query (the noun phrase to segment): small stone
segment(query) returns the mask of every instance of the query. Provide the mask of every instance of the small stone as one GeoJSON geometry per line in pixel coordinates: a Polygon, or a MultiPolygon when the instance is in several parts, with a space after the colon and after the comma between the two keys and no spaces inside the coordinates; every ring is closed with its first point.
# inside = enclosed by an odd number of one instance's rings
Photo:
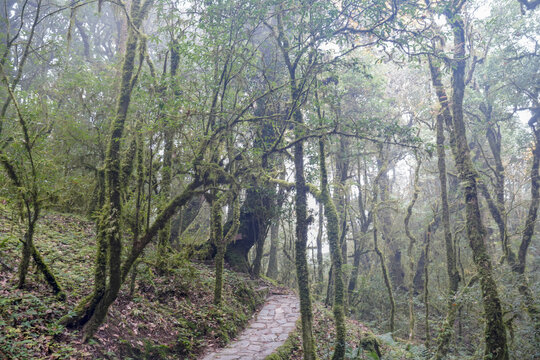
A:
{"type": "Polygon", "coordinates": [[[248,350],[259,352],[261,350],[261,346],[257,345],[253,345],[253,344],[249,346],[248,345],[248,350]]]}

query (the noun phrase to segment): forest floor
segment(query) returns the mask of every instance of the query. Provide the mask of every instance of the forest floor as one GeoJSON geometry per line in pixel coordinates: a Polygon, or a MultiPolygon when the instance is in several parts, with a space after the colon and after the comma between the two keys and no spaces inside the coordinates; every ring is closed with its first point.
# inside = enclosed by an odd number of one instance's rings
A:
{"type": "MultiPolygon", "coordinates": [[[[218,350],[236,338],[247,325],[252,324],[231,346],[248,347],[259,354],[250,359],[261,359],[279,346],[272,359],[301,359],[302,355],[296,297],[289,291],[264,280],[254,280],[230,271],[225,270],[223,306],[217,307],[212,304],[214,277],[213,269],[209,265],[188,261],[183,254],[171,254],[167,274],[160,275],[156,272],[151,250],[140,264],[134,294],[129,295],[129,283],[123,287],[104,324],[89,343],[82,343],[79,330],[66,328],[58,324],[57,320],[76,305],[78,301],[92,291],[94,248],[94,223],[78,216],[49,213],[38,222],[35,243],[68,295],[66,302],[57,301],[33,266],[23,290],[16,289],[17,269],[20,253],[21,229],[14,214],[0,204],[0,359],[196,359],[206,355],[205,360],[230,359],[214,355],[240,353],[230,348],[218,350]],[[256,342],[270,334],[279,334],[270,340],[256,342]],[[253,318],[266,301],[266,306],[253,318]]],[[[421,347],[398,344],[388,335],[376,337],[371,331],[357,321],[348,320],[347,359],[399,359],[423,358],[421,347]]],[[[333,350],[333,318],[330,310],[315,302],[314,311],[314,333],[320,359],[329,359],[333,350]]]]}
{"type": "Polygon", "coordinates": [[[173,255],[170,260],[168,274],[161,276],[154,271],[150,254],[146,256],[144,262],[140,264],[134,294],[130,297],[128,284],[122,288],[119,297],[112,307],[104,324],[89,343],[82,343],[80,331],[65,328],[57,323],[58,319],[74,307],[81,298],[91,292],[93,280],[94,238],[94,227],[92,222],[79,217],[59,214],[48,214],[39,221],[35,243],[68,295],[67,302],[60,302],[52,295],[51,291],[32,266],[25,289],[16,289],[17,268],[20,257],[20,229],[15,215],[0,206],[0,359],[185,359],[195,359],[208,347],[224,346],[246,326],[253,313],[263,305],[270,284],[260,280],[255,281],[234,272],[225,271],[223,306],[218,308],[212,304],[214,277],[212,268],[204,264],[194,263],[173,255]]]}

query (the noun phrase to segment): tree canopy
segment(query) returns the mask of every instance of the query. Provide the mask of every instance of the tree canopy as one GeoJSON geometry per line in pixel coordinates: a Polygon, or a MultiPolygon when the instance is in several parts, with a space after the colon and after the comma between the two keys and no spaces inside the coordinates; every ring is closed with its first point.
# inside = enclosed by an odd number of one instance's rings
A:
{"type": "Polygon", "coordinates": [[[100,1],[4,0],[0,12],[0,204],[18,230],[15,241],[0,237],[0,246],[14,250],[0,260],[7,274],[16,265],[16,276],[6,275],[14,289],[28,290],[35,277],[43,277],[58,301],[68,300],[55,324],[77,331],[90,343],[127,287],[131,298],[141,290],[141,270],[168,280],[188,262],[213,264],[213,307],[226,308],[224,267],[256,279],[268,277],[297,291],[300,305],[302,357],[310,360],[322,357],[318,325],[313,315],[320,302],[332,307],[333,329],[326,341],[333,345],[326,357],[336,359],[354,358],[348,331],[348,317],[415,346],[423,344],[427,358],[513,359],[538,357],[540,338],[538,223],[540,144],[540,22],[537,1],[517,0],[356,1],[246,0],[140,0],[100,1]],[[94,272],[83,297],[68,286],[42,243],[40,223],[53,213],[76,214],[94,223],[93,256],[83,261],[94,272]]]}

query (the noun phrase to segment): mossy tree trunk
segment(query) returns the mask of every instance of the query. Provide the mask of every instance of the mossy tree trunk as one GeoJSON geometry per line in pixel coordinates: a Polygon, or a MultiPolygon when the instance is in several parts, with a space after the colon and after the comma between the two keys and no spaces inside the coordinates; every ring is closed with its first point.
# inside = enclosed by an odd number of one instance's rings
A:
{"type": "Polygon", "coordinates": [[[407,253],[409,264],[408,300],[409,312],[409,341],[414,339],[415,324],[414,299],[414,286],[415,264],[413,251],[416,243],[416,239],[410,231],[409,225],[412,214],[413,208],[418,198],[420,190],[418,185],[419,181],[419,174],[421,163],[421,159],[416,155],[417,163],[414,176],[414,189],[411,201],[407,209],[404,221],[405,231],[409,241],[407,253]]]}
{"type": "MultiPolygon", "coordinates": [[[[300,108],[304,89],[300,88],[296,73],[299,59],[302,55],[294,60],[291,59],[291,47],[283,23],[281,6],[276,12],[276,27],[274,35],[287,69],[290,94],[291,106],[289,113],[294,123],[294,133],[296,142],[294,146],[295,192],[296,235],[295,248],[295,262],[299,292],[302,330],[302,343],[304,355],[304,360],[316,360],[315,344],[313,337],[313,322],[312,305],[310,291],[308,265],[306,252],[307,248],[309,221],[307,215],[307,199],[308,187],[306,183],[304,172],[304,142],[305,130],[303,116],[300,108]]],[[[302,83],[308,80],[302,79],[302,83]]]]}
{"type": "Polygon", "coordinates": [[[22,247],[23,256],[18,271],[18,288],[24,288],[26,277],[31,257],[33,259],[39,272],[43,275],[46,281],[60,300],[64,300],[66,296],[62,290],[56,278],[33,243],[36,223],[39,217],[40,208],[39,204],[35,204],[32,206],[25,204],[27,215],[25,216],[27,221],[27,227],[23,239],[23,249],[22,247]]]}
{"type": "Polygon", "coordinates": [[[430,311],[429,302],[429,253],[431,242],[432,221],[428,226],[427,230],[425,234],[425,243],[424,250],[425,256],[424,279],[424,294],[425,314],[424,318],[425,336],[425,340],[426,346],[429,346],[431,341],[431,335],[429,323],[429,315],[430,311]]]}
{"type": "Polygon", "coordinates": [[[494,174],[495,172],[495,182],[494,186],[496,202],[496,207],[500,215],[494,217],[499,229],[500,238],[504,256],[507,257],[515,255],[510,253],[508,239],[506,219],[505,194],[505,170],[501,156],[502,148],[502,140],[500,128],[493,123],[492,114],[492,105],[488,99],[488,89],[486,86],[486,98],[488,102],[487,105],[481,104],[480,109],[484,116],[487,127],[486,132],[486,136],[493,158],[495,165],[494,174]]]}
{"type": "Polygon", "coordinates": [[[380,261],[384,281],[388,294],[390,305],[390,332],[393,333],[395,329],[395,311],[396,307],[391,278],[388,269],[387,269],[385,257],[379,246],[378,239],[378,234],[379,230],[378,226],[379,208],[380,203],[377,202],[379,191],[385,191],[384,185],[381,186],[380,180],[386,176],[388,164],[388,160],[384,158],[383,151],[383,147],[382,143],[379,147],[379,157],[378,161],[379,171],[373,183],[374,189],[373,199],[374,205],[373,214],[373,238],[374,250],[380,261]]]}
{"type": "MultiPolygon", "coordinates": [[[[163,153],[163,157],[161,170],[160,199],[163,205],[166,205],[170,199],[171,191],[172,167],[172,162],[174,139],[174,130],[171,117],[167,113],[167,109],[161,109],[164,122],[163,127],[163,138],[164,142],[163,153]]],[[[162,272],[166,270],[166,262],[167,252],[170,247],[171,222],[169,219],[158,235],[158,257],[159,255],[158,266],[162,272]]],[[[174,78],[176,75],[180,60],[177,46],[173,40],[171,48],[171,56],[170,75],[172,83],[174,84],[174,78]]],[[[178,96],[179,94],[177,90],[172,96],[178,96]]],[[[161,92],[163,97],[166,89],[161,92]]]]}
{"type": "Polygon", "coordinates": [[[521,243],[518,252],[517,260],[513,260],[516,257],[508,257],[514,262],[510,264],[513,270],[518,276],[518,289],[524,300],[526,308],[534,327],[536,344],[540,344],[540,311],[537,305],[533,294],[529,286],[527,278],[525,273],[527,256],[527,252],[533,237],[538,214],[538,210],[540,201],[540,176],[539,172],[540,162],[540,107],[537,102],[532,110],[533,116],[529,121],[529,125],[532,130],[534,138],[534,146],[532,150],[533,156],[531,168],[531,201],[522,235],[521,243]]]}
{"type": "MultiPolygon", "coordinates": [[[[163,205],[166,205],[170,199],[171,187],[171,175],[172,157],[173,143],[172,128],[167,123],[164,133],[164,138],[163,161],[161,170],[160,199],[163,205]]],[[[166,271],[167,265],[167,253],[170,248],[169,239],[170,241],[171,223],[169,219],[158,235],[158,268],[162,271],[166,271]]]]}
{"type": "Polygon", "coordinates": [[[221,197],[213,200],[211,211],[211,234],[212,240],[216,247],[217,252],[214,260],[215,262],[215,271],[214,304],[220,306],[222,301],[223,275],[223,271],[225,252],[227,245],[237,233],[240,223],[240,211],[239,198],[236,191],[229,189],[229,193],[221,195],[221,197]],[[222,217],[222,208],[230,198],[232,202],[233,211],[231,224],[225,235],[223,234],[222,217]]]}
{"type": "Polygon", "coordinates": [[[487,136],[496,165],[496,203],[492,198],[486,185],[480,182],[479,186],[488,203],[488,207],[492,216],[499,228],[501,240],[504,256],[513,272],[517,276],[518,284],[518,289],[525,302],[525,306],[535,329],[535,340],[540,343],[540,311],[536,305],[525,274],[525,270],[527,251],[534,233],[535,224],[537,217],[539,197],[538,182],[538,165],[540,157],[538,149],[539,148],[540,136],[538,128],[538,123],[540,116],[540,108],[537,106],[532,108],[533,115],[529,121],[529,126],[531,127],[534,139],[534,145],[532,151],[533,156],[531,170],[531,202],[525,222],[525,226],[522,235],[522,239],[517,256],[510,246],[504,219],[504,169],[500,155],[501,149],[500,131],[496,133],[494,129],[488,128],[487,136]],[[503,187],[502,191],[499,187],[503,187]]]}
{"type": "Polygon", "coordinates": [[[494,360],[505,360],[509,358],[506,335],[506,331],[502,317],[501,303],[496,284],[494,280],[491,260],[485,245],[485,230],[482,221],[478,199],[478,193],[477,174],[470,156],[463,114],[463,103],[465,88],[465,76],[466,60],[464,23],[460,15],[462,3],[457,4],[446,4],[444,14],[453,32],[452,84],[452,98],[450,102],[446,95],[441,96],[440,91],[442,87],[435,86],[444,117],[447,124],[451,121],[450,128],[454,159],[464,191],[466,210],[466,222],[467,234],[480,280],[486,324],[485,335],[485,351],[484,358],[494,360]]]}
{"type": "Polygon", "coordinates": [[[392,233],[393,218],[390,210],[392,210],[389,204],[390,200],[390,178],[388,172],[389,164],[381,167],[383,162],[390,162],[391,154],[388,149],[381,148],[379,159],[377,160],[379,167],[385,169],[378,178],[378,192],[382,207],[377,214],[379,218],[379,229],[381,237],[385,244],[387,249],[386,254],[388,261],[386,265],[391,281],[394,290],[405,288],[405,275],[402,260],[401,249],[392,233]]]}
{"type": "Polygon", "coordinates": [[[374,250],[379,258],[384,281],[388,294],[390,305],[390,318],[389,329],[392,334],[395,329],[395,301],[393,293],[391,280],[389,276],[385,261],[384,255],[380,249],[378,243],[378,232],[377,215],[375,215],[373,222],[374,225],[373,234],[374,250]]]}
{"type": "Polygon", "coordinates": [[[493,360],[507,360],[509,356],[508,352],[505,327],[503,322],[501,304],[496,284],[493,278],[491,261],[485,245],[485,230],[482,222],[478,200],[476,179],[477,175],[470,158],[465,126],[463,119],[463,101],[465,85],[464,81],[466,57],[465,50],[465,44],[464,25],[457,11],[447,11],[445,15],[450,23],[454,34],[454,64],[452,74],[452,109],[453,127],[456,144],[456,155],[455,160],[461,180],[464,185],[467,219],[467,233],[473,254],[473,259],[476,265],[480,277],[486,320],[486,340],[485,358],[493,360]]]}
{"type": "MultiPolygon", "coordinates": [[[[120,147],[122,139],[133,87],[133,74],[138,38],[133,28],[129,27],[128,37],[122,70],[119,98],[117,102],[116,115],[111,125],[111,135],[107,151],[105,163],[106,191],[106,199],[105,210],[99,226],[101,234],[97,248],[107,248],[106,254],[101,255],[107,259],[99,259],[97,266],[102,267],[106,261],[107,284],[102,296],[97,302],[93,311],[84,327],[84,339],[90,339],[103,321],[109,307],[116,298],[122,282],[121,275],[121,255],[122,251],[121,224],[122,204],[121,200],[122,184],[120,180],[120,147]]],[[[142,22],[141,4],[139,0],[132,2],[131,15],[134,27],[138,29],[142,22]]]]}
{"type": "Polygon", "coordinates": [[[353,241],[353,258],[351,276],[350,276],[347,289],[348,289],[349,305],[351,301],[351,296],[355,289],[360,270],[360,261],[362,253],[362,234],[360,234],[357,223],[355,218],[351,215],[349,218],[351,229],[353,241]]]}
{"type": "Polygon", "coordinates": [[[65,318],[62,320],[72,325],[84,325],[84,340],[91,338],[105,318],[109,307],[116,298],[124,278],[121,267],[122,242],[121,238],[122,192],[120,148],[122,140],[133,87],[135,83],[134,72],[135,60],[138,41],[138,30],[144,17],[152,4],[153,0],[147,0],[141,5],[141,0],[134,0],[131,6],[131,18],[132,24],[129,28],[125,54],[122,66],[120,88],[115,117],[111,124],[111,133],[105,161],[106,198],[98,225],[97,246],[97,253],[95,269],[95,281],[93,293],[79,304],[75,310],[76,314],[65,318]]]}
{"type": "Polygon", "coordinates": [[[267,269],[266,276],[272,279],[277,279],[279,271],[278,266],[278,259],[279,237],[279,224],[277,220],[274,220],[270,226],[270,247],[268,265],[267,269]]]}
{"type": "MultiPolygon", "coordinates": [[[[241,213],[240,238],[228,245],[226,252],[226,260],[236,271],[248,272],[255,277],[259,277],[262,270],[262,261],[264,253],[264,247],[268,232],[281,207],[280,203],[282,195],[276,193],[275,186],[253,177],[248,182],[246,199],[242,206],[241,213]],[[255,245],[255,256],[251,266],[248,260],[248,254],[255,245]]],[[[263,119],[256,129],[257,135],[253,143],[253,149],[255,153],[262,154],[258,160],[263,171],[272,171],[277,164],[276,155],[267,153],[268,149],[276,145],[278,141],[276,128],[284,126],[283,117],[279,115],[280,100],[274,98],[272,93],[268,93],[255,100],[254,116],[263,119]]],[[[261,61],[263,68],[266,69],[263,77],[270,82],[279,82],[278,76],[277,63],[274,58],[276,49],[276,45],[272,43],[270,38],[263,40],[260,47],[261,61]]],[[[264,28],[260,28],[261,35],[268,31],[264,28]]]]}
{"type": "Polygon", "coordinates": [[[323,206],[322,201],[319,205],[318,220],[319,220],[318,225],[318,231],[316,240],[317,254],[317,278],[319,293],[322,293],[324,282],[323,256],[322,249],[323,227],[323,206]]]}
{"type": "MultiPolygon", "coordinates": [[[[357,164],[358,178],[357,182],[358,202],[358,217],[360,224],[360,229],[357,229],[356,221],[351,215],[351,224],[353,235],[354,243],[353,264],[353,268],[350,280],[348,286],[349,297],[355,289],[359,273],[360,260],[364,246],[363,243],[373,219],[373,213],[371,209],[366,216],[366,207],[364,203],[363,189],[361,183],[361,168],[360,159],[358,159],[357,164]]],[[[373,191],[377,191],[375,187],[373,191]]]]}
{"type": "MultiPolygon", "coordinates": [[[[246,192],[246,197],[241,209],[240,220],[239,237],[234,241],[229,243],[226,250],[225,259],[236,271],[250,273],[255,277],[259,277],[262,269],[262,262],[264,246],[267,235],[272,222],[279,210],[282,195],[277,193],[274,185],[265,182],[252,179],[251,183],[246,192]],[[255,257],[251,267],[248,260],[248,254],[253,246],[255,246],[255,257]]],[[[262,151],[268,143],[263,144],[263,142],[272,142],[274,137],[273,130],[268,129],[274,126],[268,122],[263,125],[261,130],[265,136],[255,142],[254,146],[262,151]]],[[[269,170],[271,165],[266,156],[263,156],[261,163],[262,169],[269,170]]],[[[264,116],[263,112],[260,116],[264,116]]]]}
{"type": "Polygon", "coordinates": [[[253,184],[253,187],[247,189],[246,194],[246,198],[241,208],[240,219],[240,226],[237,238],[228,244],[225,255],[225,259],[232,268],[240,272],[251,273],[255,278],[259,276],[261,269],[262,252],[264,245],[264,241],[274,213],[275,197],[275,189],[265,184],[253,184]],[[249,266],[248,255],[253,246],[256,246],[256,256],[253,262],[253,266],[249,266]]]}
{"type": "Polygon", "coordinates": [[[253,260],[252,275],[256,278],[260,277],[262,266],[262,260],[264,253],[264,247],[267,235],[268,225],[259,223],[258,227],[260,232],[257,237],[257,241],[255,244],[255,256],[253,260]]]}
{"type": "MultiPolygon", "coordinates": [[[[336,187],[334,191],[334,197],[333,201],[336,207],[337,213],[340,214],[342,230],[346,228],[347,219],[346,212],[347,214],[346,199],[346,182],[349,177],[350,158],[349,155],[349,141],[346,137],[341,136],[338,143],[339,149],[336,155],[336,170],[335,179],[336,187]]],[[[342,256],[342,263],[346,266],[348,254],[347,243],[344,236],[343,241],[340,245],[342,256]]],[[[335,111],[338,123],[341,115],[339,103],[335,111]]],[[[346,278],[342,279],[346,282],[346,278]]]]}
{"type": "MultiPolygon", "coordinates": [[[[452,234],[450,226],[450,214],[448,201],[447,180],[444,125],[446,123],[447,128],[451,130],[452,126],[452,115],[450,109],[449,100],[442,82],[442,76],[439,65],[432,57],[428,57],[431,77],[439,103],[440,109],[437,115],[436,135],[437,143],[438,165],[439,178],[441,190],[442,218],[445,242],[446,260],[446,266],[448,278],[448,287],[447,314],[437,339],[437,349],[433,359],[441,359],[445,357],[449,350],[449,346],[452,336],[452,331],[456,318],[456,308],[454,305],[454,298],[458,289],[460,278],[457,268],[457,259],[455,250],[453,245],[452,234]]],[[[450,144],[453,154],[456,155],[456,148],[455,133],[450,131],[450,144]]]]}
{"type": "Polygon", "coordinates": [[[215,264],[215,276],[214,297],[213,301],[215,305],[220,305],[222,296],[222,279],[223,275],[224,253],[223,233],[222,214],[222,208],[226,199],[225,194],[221,198],[213,199],[211,204],[210,225],[211,230],[210,231],[211,237],[210,241],[216,246],[216,255],[214,260],[215,264]]]}
{"type": "Polygon", "coordinates": [[[258,233],[258,225],[253,213],[245,212],[243,207],[241,211],[241,225],[239,231],[239,238],[229,244],[226,250],[225,257],[226,261],[234,270],[239,272],[250,273],[251,269],[248,259],[248,254],[250,250],[254,245],[256,241],[256,237],[258,233]]]}
{"type": "MultiPolygon", "coordinates": [[[[296,195],[295,195],[296,229],[295,254],[295,261],[300,299],[300,306],[302,329],[302,342],[304,353],[304,360],[316,360],[315,346],[313,338],[313,320],[311,298],[309,284],[309,276],[307,259],[306,255],[309,223],[307,217],[307,189],[304,176],[304,162],[303,158],[304,154],[302,141],[299,141],[294,148],[295,182],[296,195]]],[[[303,124],[301,111],[296,109],[294,119],[298,125],[303,124]]],[[[296,140],[302,137],[301,131],[297,125],[296,136],[296,140]]],[[[298,96],[297,90],[295,88],[292,94],[298,96]]]]}
{"type": "Polygon", "coordinates": [[[334,202],[330,196],[328,184],[328,179],[326,167],[326,160],[324,139],[319,139],[319,145],[321,190],[320,200],[324,205],[324,210],[327,223],[327,235],[330,247],[334,280],[334,293],[333,310],[336,329],[336,333],[334,351],[332,358],[333,360],[344,359],[345,353],[345,338],[346,334],[344,308],[344,286],[342,266],[342,257],[340,239],[340,227],[338,214],[334,202]]]}
{"type": "Polygon", "coordinates": [[[37,212],[33,215],[30,209],[27,204],[27,209],[23,210],[27,215],[25,216],[28,220],[27,228],[23,236],[23,240],[21,258],[18,269],[18,281],[17,286],[19,289],[23,289],[26,283],[26,276],[27,276],[30,263],[31,255],[31,247],[32,243],[35,224],[34,218],[36,218],[37,212]]]}
{"type": "MultiPolygon", "coordinates": [[[[144,162],[143,141],[141,129],[142,122],[140,119],[135,127],[136,133],[135,137],[136,141],[136,188],[135,190],[136,194],[134,220],[132,227],[133,239],[138,239],[141,231],[142,222],[141,211],[143,198],[144,176],[144,162]]],[[[137,262],[133,267],[131,274],[129,297],[133,297],[135,290],[135,283],[137,275],[137,262]]]]}
{"type": "Polygon", "coordinates": [[[18,280],[17,287],[20,289],[24,288],[31,258],[33,259],[38,271],[43,275],[46,281],[51,287],[59,299],[63,300],[67,297],[62,290],[56,278],[49,268],[46,264],[43,258],[35,246],[33,241],[34,237],[36,223],[39,217],[40,209],[40,205],[27,203],[28,199],[24,199],[24,205],[26,214],[24,217],[27,222],[27,227],[23,237],[22,256],[18,270],[18,280]]]}
{"type": "Polygon", "coordinates": [[[448,287],[447,314],[437,339],[437,349],[434,359],[438,360],[443,358],[447,355],[457,313],[454,301],[455,296],[458,289],[460,278],[457,268],[456,256],[453,244],[450,223],[450,213],[448,201],[446,165],[446,157],[444,145],[445,144],[444,131],[444,120],[442,114],[437,114],[436,134],[438,161],[438,167],[440,186],[440,194],[442,209],[442,219],[444,235],[446,256],[446,267],[448,279],[448,287]]]}

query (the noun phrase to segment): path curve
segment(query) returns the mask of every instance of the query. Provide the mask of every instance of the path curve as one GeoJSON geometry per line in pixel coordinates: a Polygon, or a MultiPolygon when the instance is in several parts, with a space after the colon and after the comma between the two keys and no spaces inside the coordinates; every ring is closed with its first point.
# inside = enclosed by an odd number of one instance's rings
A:
{"type": "Polygon", "coordinates": [[[256,317],[238,337],[237,339],[224,348],[219,349],[215,352],[206,354],[201,360],[261,360],[275,351],[279,346],[283,344],[288,337],[289,333],[295,328],[295,324],[299,316],[299,302],[297,297],[293,295],[279,295],[275,294],[269,296],[266,300],[265,304],[256,317]]]}

